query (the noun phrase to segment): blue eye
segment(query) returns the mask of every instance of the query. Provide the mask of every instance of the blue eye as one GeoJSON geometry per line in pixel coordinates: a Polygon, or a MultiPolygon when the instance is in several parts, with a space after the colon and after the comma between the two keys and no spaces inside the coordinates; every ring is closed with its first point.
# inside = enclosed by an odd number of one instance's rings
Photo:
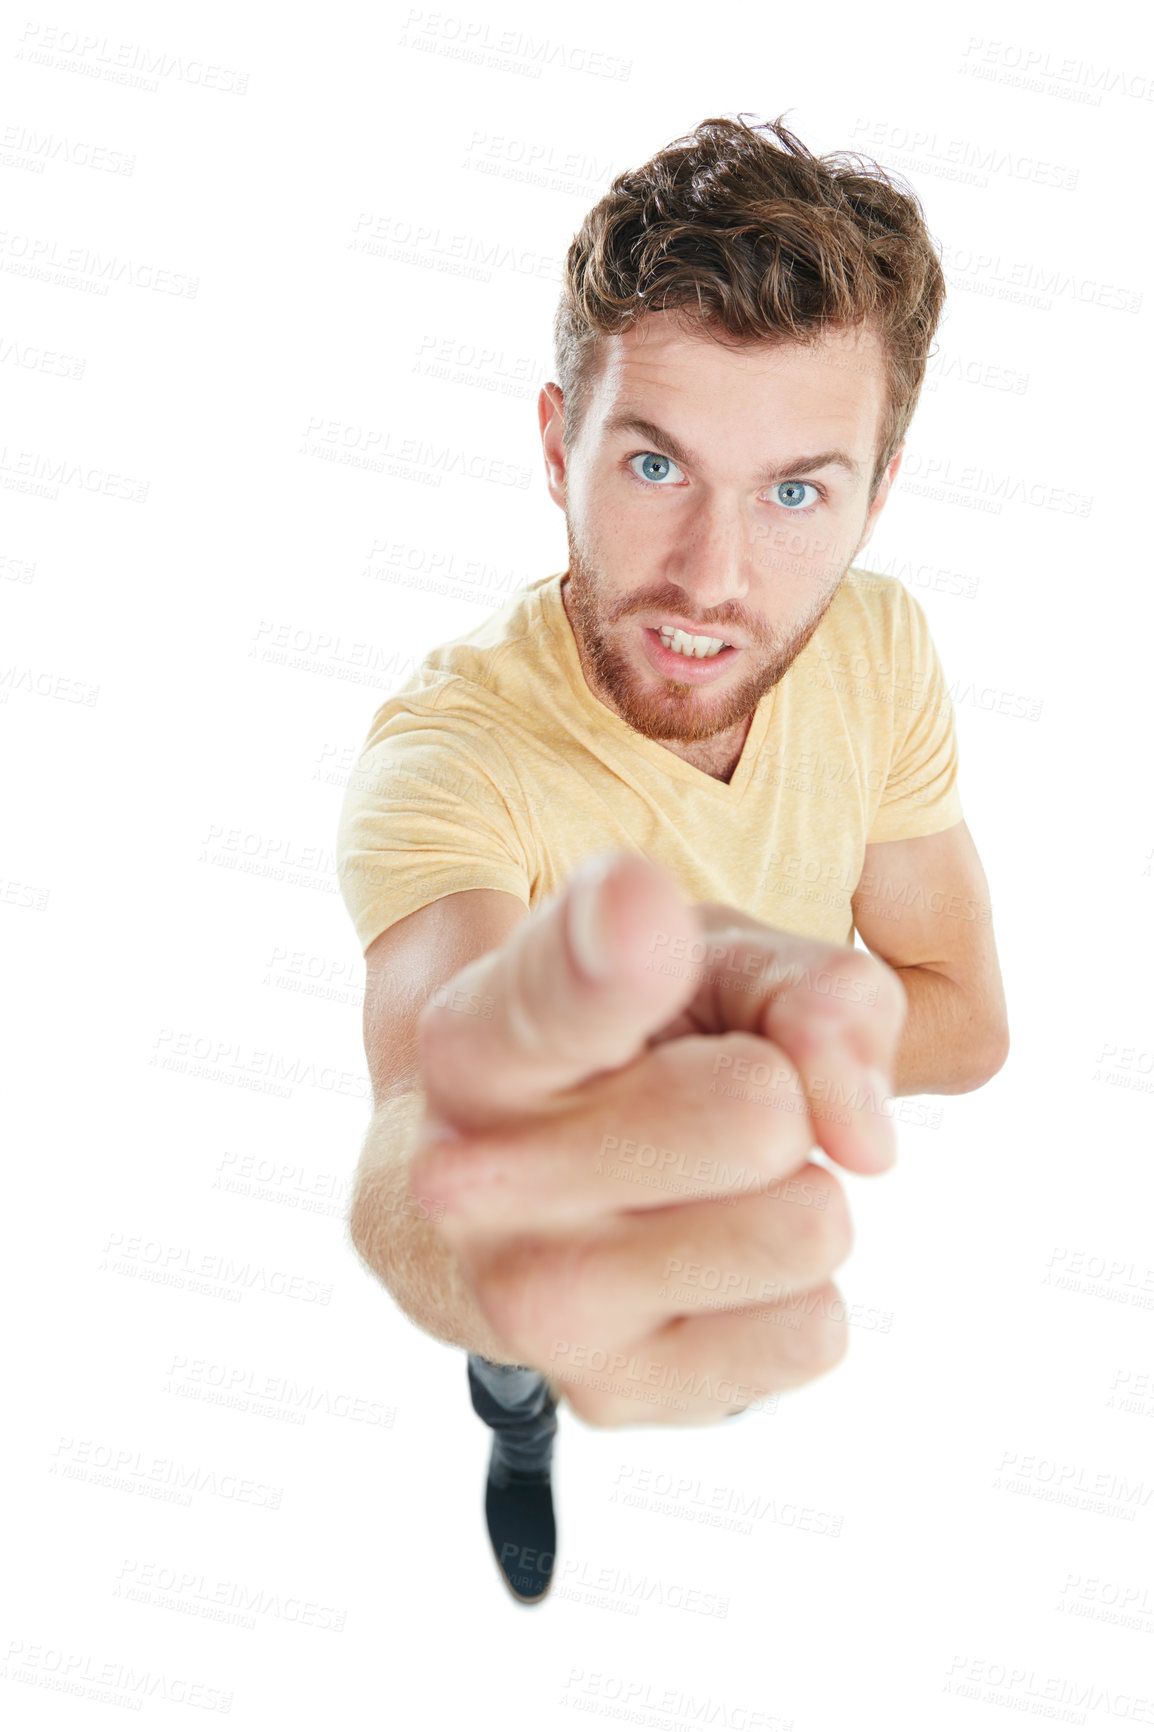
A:
{"type": "MultiPolygon", "coordinates": [[[[669,478],[683,479],[682,472],[672,459],[655,452],[640,452],[626,459],[632,471],[639,481],[652,486],[661,487],[671,483],[669,478]],[[639,472],[634,466],[640,462],[644,469],[639,472]]],[[[821,488],[815,484],[798,481],[788,481],[776,484],[773,490],[775,503],[792,514],[805,514],[816,508],[817,503],[825,497],[821,488]],[[807,504],[805,497],[807,493],[813,496],[807,504]]]]}
{"type": "Polygon", "coordinates": [[[628,460],[631,465],[640,460],[648,467],[646,473],[637,477],[656,485],[666,482],[670,470],[676,470],[680,476],[680,471],[671,459],[656,453],[640,453],[628,460]]]}
{"type": "Polygon", "coordinates": [[[794,481],[779,483],[774,490],[778,497],[777,502],[788,509],[793,510],[804,508],[805,502],[800,496],[803,490],[807,489],[820,499],[820,491],[812,484],[794,481]]]}

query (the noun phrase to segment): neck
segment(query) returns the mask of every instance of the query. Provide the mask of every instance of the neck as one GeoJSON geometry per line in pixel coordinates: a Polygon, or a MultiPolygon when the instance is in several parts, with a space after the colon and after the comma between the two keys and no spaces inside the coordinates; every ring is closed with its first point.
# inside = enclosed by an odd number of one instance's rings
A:
{"type": "Polygon", "coordinates": [[[739,763],[753,720],[750,714],[735,729],[706,741],[690,743],[663,740],[658,743],[705,773],[724,783],[729,783],[739,763]]]}

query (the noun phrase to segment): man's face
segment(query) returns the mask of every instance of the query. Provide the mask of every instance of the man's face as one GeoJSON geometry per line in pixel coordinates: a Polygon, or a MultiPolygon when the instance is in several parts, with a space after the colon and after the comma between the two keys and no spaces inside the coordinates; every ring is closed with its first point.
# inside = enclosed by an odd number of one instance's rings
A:
{"type": "Polygon", "coordinates": [[[873,527],[901,458],[897,452],[871,505],[869,495],[885,392],[882,349],[872,332],[829,334],[816,346],[761,344],[738,351],[676,328],[672,315],[654,312],[621,335],[602,339],[602,364],[576,446],[565,460],[561,389],[551,382],[540,392],[539,415],[552,495],[566,513],[570,569],[562,593],[587,676],[597,693],[637,731],[656,740],[701,741],[736,729],[804,648],[873,527]],[[714,657],[686,657],[663,644],[658,627],[677,624],[730,645],[714,657]]]}

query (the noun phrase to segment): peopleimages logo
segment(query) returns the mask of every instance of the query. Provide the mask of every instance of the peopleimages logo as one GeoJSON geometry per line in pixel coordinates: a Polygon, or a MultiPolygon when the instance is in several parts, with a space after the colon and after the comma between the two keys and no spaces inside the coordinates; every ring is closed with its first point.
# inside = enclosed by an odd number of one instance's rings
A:
{"type": "Polygon", "coordinates": [[[884,150],[891,161],[896,156],[907,165],[981,186],[988,185],[988,176],[994,174],[1064,190],[1075,190],[1080,171],[1072,167],[1039,159],[1028,152],[1018,153],[999,145],[987,146],[965,138],[940,138],[936,131],[859,119],[854,123],[854,136],[863,134],[871,151],[884,150]]]}
{"type": "Polygon", "coordinates": [[[1144,296],[1138,291],[1079,274],[1064,266],[1052,266],[1024,260],[1004,260],[1000,254],[979,252],[967,247],[942,245],[941,262],[951,288],[965,289],[1045,310],[1053,303],[1046,297],[1066,298],[1108,309],[1138,313],[1144,296]]]}
{"type": "Polygon", "coordinates": [[[1137,101],[1154,101],[1154,77],[1105,64],[1059,55],[1049,49],[972,35],[959,70],[967,75],[1099,107],[1103,95],[1118,95],[1137,101]]]}

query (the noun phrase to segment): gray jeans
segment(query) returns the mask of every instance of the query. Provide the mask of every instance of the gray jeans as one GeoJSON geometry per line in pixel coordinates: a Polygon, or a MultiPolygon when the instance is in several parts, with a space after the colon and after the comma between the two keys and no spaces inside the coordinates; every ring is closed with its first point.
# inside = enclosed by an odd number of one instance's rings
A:
{"type": "Polygon", "coordinates": [[[505,1465],[523,1471],[543,1471],[551,1466],[553,1442],[557,1428],[556,1401],[545,1377],[531,1368],[498,1364],[474,1354],[467,1355],[468,1382],[474,1411],[495,1432],[498,1455],[505,1465]]]}

